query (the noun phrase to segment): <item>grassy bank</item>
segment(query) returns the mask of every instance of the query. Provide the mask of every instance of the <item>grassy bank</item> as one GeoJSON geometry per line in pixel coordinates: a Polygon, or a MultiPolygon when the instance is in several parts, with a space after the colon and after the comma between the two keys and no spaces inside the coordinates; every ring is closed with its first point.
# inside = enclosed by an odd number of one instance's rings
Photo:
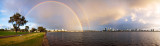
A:
{"type": "Polygon", "coordinates": [[[0,31],[0,36],[4,36],[13,35],[21,34],[25,34],[30,32],[17,32],[18,33],[16,34],[16,32],[9,31],[0,31]]]}
{"type": "Polygon", "coordinates": [[[29,34],[21,36],[13,37],[0,39],[0,46],[41,46],[43,41],[43,37],[45,33],[33,33],[29,34]]]}

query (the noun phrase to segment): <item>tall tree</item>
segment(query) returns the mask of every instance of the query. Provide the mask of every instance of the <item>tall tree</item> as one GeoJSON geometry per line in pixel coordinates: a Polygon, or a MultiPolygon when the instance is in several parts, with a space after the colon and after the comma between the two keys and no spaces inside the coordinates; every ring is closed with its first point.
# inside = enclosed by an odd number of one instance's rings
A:
{"type": "Polygon", "coordinates": [[[28,32],[29,28],[29,26],[25,26],[25,31],[28,32]]]}
{"type": "Polygon", "coordinates": [[[13,23],[12,24],[16,32],[17,34],[17,32],[20,28],[18,27],[23,26],[28,22],[25,18],[25,17],[18,13],[14,14],[14,15],[10,17],[9,23],[13,23]]]}
{"type": "Polygon", "coordinates": [[[31,31],[32,32],[36,31],[38,29],[32,28],[31,31]]]}
{"type": "Polygon", "coordinates": [[[47,31],[46,30],[46,28],[40,27],[38,27],[38,31],[43,32],[47,31]]]}
{"type": "Polygon", "coordinates": [[[43,31],[43,27],[38,27],[38,31],[42,32],[43,31]]]}

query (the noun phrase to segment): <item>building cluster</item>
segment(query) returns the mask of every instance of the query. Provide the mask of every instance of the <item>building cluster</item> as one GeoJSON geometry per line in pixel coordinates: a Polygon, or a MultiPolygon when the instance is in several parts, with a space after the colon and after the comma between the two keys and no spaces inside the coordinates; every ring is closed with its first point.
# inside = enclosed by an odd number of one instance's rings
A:
{"type": "Polygon", "coordinates": [[[48,30],[48,32],[66,32],[68,30],[60,29],[62,30],[55,29],[53,30],[48,30]]]}
{"type": "Polygon", "coordinates": [[[113,28],[106,28],[102,31],[117,31],[119,29],[113,29],[115,28],[111,29],[113,28]]]}
{"type": "Polygon", "coordinates": [[[145,32],[149,31],[147,32],[152,31],[156,31],[153,29],[148,30],[140,29],[129,29],[123,30],[111,28],[106,28],[102,31],[105,32],[137,32],[135,31],[140,32],[145,31],[143,32],[147,31],[145,32]]]}

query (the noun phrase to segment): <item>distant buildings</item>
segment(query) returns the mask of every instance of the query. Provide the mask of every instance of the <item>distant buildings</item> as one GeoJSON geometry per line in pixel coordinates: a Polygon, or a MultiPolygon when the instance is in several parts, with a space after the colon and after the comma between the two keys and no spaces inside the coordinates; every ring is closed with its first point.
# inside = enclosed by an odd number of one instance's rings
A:
{"type": "Polygon", "coordinates": [[[55,29],[53,30],[48,30],[48,32],[66,32],[68,30],[60,29],[62,30],[55,29]]]}
{"type": "Polygon", "coordinates": [[[106,32],[107,31],[107,27],[102,31],[106,32]]]}
{"type": "Polygon", "coordinates": [[[151,31],[154,31],[154,29],[151,29],[151,31]]]}
{"type": "Polygon", "coordinates": [[[107,28],[105,28],[105,31],[107,31],[107,28]]]}
{"type": "Polygon", "coordinates": [[[102,31],[105,32],[152,32],[156,30],[152,29],[150,30],[146,30],[142,29],[144,30],[140,29],[130,29],[122,30],[118,29],[110,28],[107,29],[107,27],[102,31]]]}

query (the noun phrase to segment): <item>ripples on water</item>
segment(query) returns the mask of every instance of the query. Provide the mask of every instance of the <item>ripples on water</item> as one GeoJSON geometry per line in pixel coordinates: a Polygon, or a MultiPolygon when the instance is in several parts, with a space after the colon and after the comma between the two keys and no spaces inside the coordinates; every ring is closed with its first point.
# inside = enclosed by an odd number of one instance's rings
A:
{"type": "Polygon", "coordinates": [[[47,35],[48,41],[49,39],[49,44],[52,46],[160,46],[160,32],[48,32],[47,35]]]}

